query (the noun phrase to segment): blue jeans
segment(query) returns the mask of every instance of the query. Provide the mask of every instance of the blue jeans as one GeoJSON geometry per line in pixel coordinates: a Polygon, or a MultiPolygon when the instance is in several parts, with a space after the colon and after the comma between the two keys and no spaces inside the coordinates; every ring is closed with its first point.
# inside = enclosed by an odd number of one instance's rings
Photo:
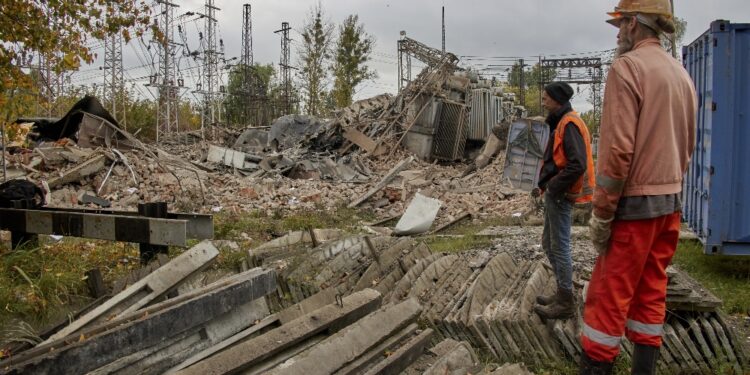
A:
{"type": "Polygon", "coordinates": [[[558,288],[569,290],[573,290],[572,279],[571,233],[573,204],[564,197],[553,197],[545,193],[544,198],[545,207],[544,216],[544,225],[542,239],[542,247],[546,253],[553,269],[556,279],[558,288]]]}

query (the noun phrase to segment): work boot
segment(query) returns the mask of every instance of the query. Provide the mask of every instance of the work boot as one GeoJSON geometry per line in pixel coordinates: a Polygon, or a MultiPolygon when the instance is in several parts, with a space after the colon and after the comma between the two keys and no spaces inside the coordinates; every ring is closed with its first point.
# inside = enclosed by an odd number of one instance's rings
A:
{"type": "Polygon", "coordinates": [[[614,362],[602,362],[596,361],[590,358],[584,353],[581,357],[579,375],[608,375],[612,373],[613,366],[614,362]]]}
{"type": "Polygon", "coordinates": [[[538,315],[544,319],[568,319],[573,317],[575,313],[575,305],[574,296],[572,290],[569,290],[558,288],[557,298],[552,304],[545,306],[535,306],[534,310],[538,315]]]}
{"type": "Polygon", "coordinates": [[[632,360],[632,370],[631,374],[636,375],[655,375],[656,373],[657,362],[660,348],[658,347],[650,346],[639,344],[635,344],[632,360]]]}
{"type": "Polygon", "coordinates": [[[559,292],[559,288],[553,294],[545,296],[544,295],[540,295],[536,297],[536,301],[538,305],[545,306],[549,305],[553,303],[557,300],[559,292]]]}

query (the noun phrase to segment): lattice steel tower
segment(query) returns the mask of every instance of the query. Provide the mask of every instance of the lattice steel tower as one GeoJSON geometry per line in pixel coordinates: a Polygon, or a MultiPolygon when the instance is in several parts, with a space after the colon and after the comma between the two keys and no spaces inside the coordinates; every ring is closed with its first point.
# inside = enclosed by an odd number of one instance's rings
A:
{"type": "Polygon", "coordinates": [[[104,74],[103,97],[104,105],[124,129],[126,129],[126,112],[124,107],[125,101],[123,64],[122,57],[122,38],[121,34],[117,33],[105,38],[104,43],[105,50],[104,59],[104,74]]]}
{"type": "Polygon", "coordinates": [[[282,22],[282,28],[274,33],[281,33],[281,53],[280,66],[284,101],[283,106],[284,114],[289,114],[292,112],[291,103],[291,94],[292,96],[291,78],[290,53],[289,44],[290,41],[289,36],[289,32],[291,29],[288,22],[282,22]]]}
{"type": "Polygon", "coordinates": [[[205,7],[205,31],[204,58],[205,64],[203,89],[205,90],[204,95],[204,123],[208,123],[215,126],[221,121],[220,116],[220,96],[219,57],[221,53],[218,49],[216,28],[217,28],[216,10],[221,10],[214,5],[214,0],[206,0],[205,7]]]}
{"type": "Polygon", "coordinates": [[[164,0],[157,0],[161,10],[160,15],[159,28],[163,38],[157,42],[159,50],[159,70],[157,75],[152,80],[152,86],[157,87],[159,95],[157,113],[157,125],[156,140],[158,144],[160,134],[166,134],[179,131],[178,112],[178,93],[179,87],[177,86],[175,70],[174,15],[174,8],[180,6],[164,0]]]}
{"type": "Polygon", "coordinates": [[[245,126],[250,124],[251,113],[257,112],[257,104],[254,99],[257,94],[256,85],[252,72],[253,66],[252,16],[251,15],[251,4],[244,4],[243,9],[243,24],[242,35],[241,58],[240,64],[242,79],[241,97],[244,104],[242,108],[242,121],[245,126]]]}

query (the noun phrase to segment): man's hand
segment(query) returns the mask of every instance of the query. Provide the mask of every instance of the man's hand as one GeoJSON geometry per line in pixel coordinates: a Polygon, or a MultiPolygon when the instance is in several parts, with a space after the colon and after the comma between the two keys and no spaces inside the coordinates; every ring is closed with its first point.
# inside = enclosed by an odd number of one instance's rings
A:
{"type": "Polygon", "coordinates": [[[606,255],[608,249],[609,241],[611,234],[611,224],[614,218],[606,219],[602,219],[593,214],[589,223],[590,237],[595,248],[600,256],[606,255]]]}
{"type": "Polygon", "coordinates": [[[530,193],[531,197],[536,198],[540,197],[542,193],[542,191],[540,188],[536,187],[530,193]]]}

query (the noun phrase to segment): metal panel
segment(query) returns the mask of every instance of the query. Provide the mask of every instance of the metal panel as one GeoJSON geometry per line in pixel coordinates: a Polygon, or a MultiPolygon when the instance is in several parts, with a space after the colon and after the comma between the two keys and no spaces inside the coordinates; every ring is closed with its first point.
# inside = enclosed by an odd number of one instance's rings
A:
{"type": "Polygon", "coordinates": [[[549,128],[545,123],[528,119],[524,119],[512,123],[509,130],[505,166],[503,172],[503,182],[509,182],[513,187],[529,191],[536,187],[538,181],[540,169],[543,161],[541,156],[537,155],[527,147],[520,147],[513,144],[518,137],[530,130],[537,142],[543,155],[545,149],[549,138],[549,128]]]}
{"type": "Polygon", "coordinates": [[[748,66],[750,59],[750,24],[732,24],[726,21],[716,21],[711,24],[710,29],[692,43],[683,48],[683,63],[694,82],[698,96],[698,107],[696,137],[696,146],[685,177],[683,196],[683,217],[704,244],[704,251],[708,254],[750,255],[750,162],[750,148],[745,145],[750,139],[750,117],[747,112],[750,107],[750,70],[748,66]]]}
{"type": "Polygon", "coordinates": [[[467,139],[472,140],[486,140],[489,136],[491,130],[494,125],[499,123],[503,120],[502,107],[502,101],[500,97],[494,96],[492,90],[488,89],[476,89],[471,91],[471,109],[469,119],[469,126],[467,139]]]}
{"type": "Polygon", "coordinates": [[[468,112],[466,106],[461,104],[441,101],[439,116],[440,121],[436,124],[436,133],[433,140],[433,157],[437,159],[450,161],[457,160],[462,158],[468,130],[468,112]]]}

